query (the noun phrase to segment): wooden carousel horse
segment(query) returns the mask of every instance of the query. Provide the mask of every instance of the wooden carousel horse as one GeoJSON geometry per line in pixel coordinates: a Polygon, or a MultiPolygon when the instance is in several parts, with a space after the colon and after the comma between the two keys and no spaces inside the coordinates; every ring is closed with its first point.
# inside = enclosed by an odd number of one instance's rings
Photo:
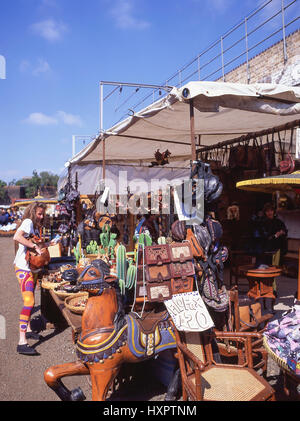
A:
{"type": "MultiPolygon", "coordinates": [[[[69,391],[61,381],[62,377],[78,375],[85,375],[90,374],[92,385],[92,401],[105,401],[108,392],[123,363],[135,363],[144,361],[153,357],[164,350],[176,348],[176,341],[169,319],[169,315],[167,311],[155,313],[147,313],[143,320],[134,313],[125,314],[122,297],[120,291],[118,278],[109,275],[109,266],[103,261],[99,259],[85,269],[77,279],[73,272],[74,291],[89,291],[90,295],[82,317],[82,329],[79,337],[75,344],[78,360],[73,362],[49,367],[44,374],[44,378],[48,386],[63,400],[81,400],[85,398],[80,388],[69,391]]],[[[172,378],[170,385],[175,386],[172,378]]],[[[175,370],[174,377],[178,376],[175,370]]]]}

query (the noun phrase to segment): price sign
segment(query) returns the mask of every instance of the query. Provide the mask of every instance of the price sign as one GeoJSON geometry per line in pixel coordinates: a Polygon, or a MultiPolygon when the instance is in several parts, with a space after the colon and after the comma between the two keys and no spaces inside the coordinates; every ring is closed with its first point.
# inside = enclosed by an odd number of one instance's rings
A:
{"type": "Polygon", "coordinates": [[[213,321],[198,291],[189,292],[180,294],[174,294],[171,299],[164,301],[168,311],[177,329],[180,331],[199,332],[207,330],[214,326],[213,321]]]}

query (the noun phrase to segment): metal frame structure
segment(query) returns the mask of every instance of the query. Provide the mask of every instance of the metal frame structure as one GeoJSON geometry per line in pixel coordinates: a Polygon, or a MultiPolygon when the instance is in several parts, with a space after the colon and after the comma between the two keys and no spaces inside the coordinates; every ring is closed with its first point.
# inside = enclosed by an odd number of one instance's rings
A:
{"type": "Polygon", "coordinates": [[[104,81],[100,82],[100,133],[104,132],[103,121],[103,113],[104,103],[114,92],[125,87],[132,87],[137,88],[128,95],[118,107],[117,111],[128,103],[127,113],[122,115],[117,122],[121,121],[128,116],[128,110],[133,113],[158,99],[164,89],[167,93],[170,86],[180,87],[192,80],[221,80],[226,81],[226,74],[245,63],[248,84],[251,78],[249,61],[265,48],[269,48],[268,41],[274,41],[276,36],[281,35],[280,39],[283,43],[283,62],[287,61],[287,36],[296,30],[294,24],[299,21],[299,0],[282,0],[279,8],[274,0],[265,0],[262,4],[200,53],[159,85],[155,85],[104,81]],[[137,95],[143,87],[152,91],[134,103],[132,99],[137,99],[137,95]],[[115,88],[104,97],[103,85],[111,85],[115,88]],[[280,23],[274,28],[275,20],[281,17],[280,23]],[[287,21],[287,12],[292,12],[292,18],[287,21]],[[268,12],[268,5],[277,7],[268,12]]]}
{"type": "Polygon", "coordinates": [[[93,140],[94,137],[93,136],[85,135],[72,135],[72,157],[74,157],[76,153],[76,139],[83,140],[90,139],[88,140],[93,140]]]}

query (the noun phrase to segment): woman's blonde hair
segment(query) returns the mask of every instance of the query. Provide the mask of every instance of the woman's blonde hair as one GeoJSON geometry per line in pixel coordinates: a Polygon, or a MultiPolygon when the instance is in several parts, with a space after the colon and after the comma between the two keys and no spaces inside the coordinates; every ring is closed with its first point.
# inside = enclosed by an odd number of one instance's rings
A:
{"type": "Polygon", "coordinates": [[[38,202],[34,202],[27,206],[25,210],[23,215],[22,220],[27,219],[33,220],[32,221],[35,229],[36,228],[40,228],[42,225],[42,223],[36,219],[36,211],[38,208],[42,208],[44,211],[45,213],[46,209],[46,204],[38,202]]]}

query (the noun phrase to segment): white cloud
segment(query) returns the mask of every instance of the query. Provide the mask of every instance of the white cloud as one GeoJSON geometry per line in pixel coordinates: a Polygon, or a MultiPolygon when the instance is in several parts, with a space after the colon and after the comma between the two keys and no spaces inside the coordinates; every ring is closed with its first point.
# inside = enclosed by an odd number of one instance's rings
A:
{"type": "Polygon", "coordinates": [[[81,127],[82,125],[83,124],[81,119],[80,116],[67,113],[63,111],[58,111],[57,114],[58,118],[65,124],[68,125],[72,125],[81,127]]]}
{"type": "Polygon", "coordinates": [[[36,34],[44,38],[49,41],[53,42],[58,41],[60,40],[67,29],[66,25],[61,22],[56,22],[55,20],[51,19],[46,19],[48,20],[41,21],[31,25],[31,30],[36,34]]]}
{"type": "Polygon", "coordinates": [[[49,125],[54,125],[58,123],[58,120],[55,118],[44,114],[39,112],[34,112],[36,113],[31,113],[27,119],[25,119],[25,123],[26,122],[33,125],[40,125],[44,126],[49,125]]]}
{"type": "Polygon", "coordinates": [[[38,75],[49,73],[51,72],[51,68],[49,64],[45,59],[41,58],[39,58],[34,64],[32,63],[28,60],[22,60],[19,67],[21,73],[28,73],[28,72],[35,76],[40,76],[38,75]]]}
{"type": "Polygon", "coordinates": [[[132,0],[118,0],[116,4],[110,11],[111,15],[112,15],[115,21],[116,26],[122,29],[135,29],[142,30],[147,28],[151,25],[149,22],[139,19],[133,16],[133,10],[136,8],[132,0]]]}
{"type": "Polygon", "coordinates": [[[32,113],[23,121],[29,124],[43,126],[56,125],[60,123],[67,125],[81,127],[84,125],[80,116],[71,114],[64,111],[58,111],[52,116],[51,116],[38,112],[32,113]]]}
{"type": "Polygon", "coordinates": [[[38,59],[38,62],[37,67],[34,68],[32,72],[33,74],[33,75],[37,76],[43,73],[47,73],[51,71],[50,65],[49,64],[46,60],[42,59],[38,59]]]}

